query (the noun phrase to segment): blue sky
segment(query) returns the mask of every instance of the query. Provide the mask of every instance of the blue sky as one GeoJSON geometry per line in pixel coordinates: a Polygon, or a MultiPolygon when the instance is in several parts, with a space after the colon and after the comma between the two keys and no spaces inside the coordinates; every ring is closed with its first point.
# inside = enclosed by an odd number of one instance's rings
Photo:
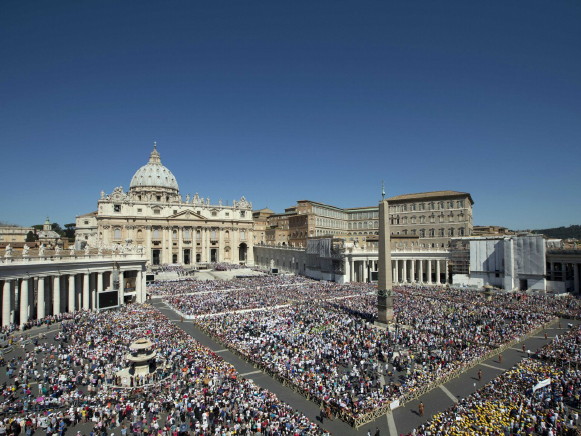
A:
{"type": "Polygon", "coordinates": [[[581,2],[351,1],[83,1],[5,0],[0,3],[0,127],[1,163],[0,220],[27,226],[43,222],[46,216],[61,224],[73,222],[75,216],[95,210],[100,191],[110,192],[118,185],[127,189],[133,173],[146,162],[155,140],[164,164],[176,175],[182,195],[195,193],[225,202],[245,195],[255,208],[268,207],[278,212],[304,198],[344,207],[377,205],[383,179],[389,195],[448,189],[472,193],[475,225],[501,225],[519,229],[581,224],[581,170],[581,2]]]}

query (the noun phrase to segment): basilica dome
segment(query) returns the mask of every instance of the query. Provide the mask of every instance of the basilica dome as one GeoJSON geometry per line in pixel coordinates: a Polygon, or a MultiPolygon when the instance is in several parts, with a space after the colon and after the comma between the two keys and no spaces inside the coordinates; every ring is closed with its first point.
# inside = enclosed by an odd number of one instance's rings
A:
{"type": "Polygon", "coordinates": [[[150,156],[148,163],[137,170],[132,179],[130,185],[130,190],[133,190],[143,188],[163,188],[178,191],[179,189],[178,184],[175,177],[170,170],[161,164],[160,156],[156,148],[155,144],[150,156]]]}

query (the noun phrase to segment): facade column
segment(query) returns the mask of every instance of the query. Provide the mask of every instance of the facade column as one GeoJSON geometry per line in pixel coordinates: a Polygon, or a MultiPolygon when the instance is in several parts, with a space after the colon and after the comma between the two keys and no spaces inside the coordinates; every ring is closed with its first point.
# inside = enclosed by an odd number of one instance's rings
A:
{"type": "Polygon", "coordinates": [[[435,261],[436,263],[436,282],[437,284],[441,284],[441,272],[440,267],[441,269],[440,261],[439,259],[435,261]]]}
{"type": "Polygon", "coordinates": [[[432,260],[427,260],[427,282],[428,284],[432,284],[432,260]]]}
{"type": "Polygon", "coordinates": [[[90,308],[89,294],[90,284],[90,273],[87,273],[83,274],[83,297],[82,306],[84,310],[89,310],[90,308]]]}
{"type": "Polygon", "coordinates": [[[124,294],[125,284],[124,277],[124,273],[123,271],[119,271],[119,294],[118,292],[119,298],[119,305],[123,305],[124,303],[124,294]]]}
{"type": "Polygon", "coordinates": [[[394,272],[394,283],[399,283],[399,262],[396,258],[396,260],[394,260],[395,265],[394,272]]]}
{"type": "Polygon", "coordinates": [[[402,281],[403,283],[407,283],[408,282],[407,267],[407,259],[405,259],[403,260],[402,281]]]}
{"type": "Polygon", "coordinates": [[[60,314],[60,276],[54,276],[53,279],[53,315],[57,315],[60,314]]]}
{"type": "Polygon", "coordinates": [[[21,280],[20,295],[20,325],[22,326],[28,319],[28,310],[29,288],[29,278],[25,278],[21,280]]]}
{"type": "Polygon", "coordinates": [[[445,260],[445,283],[448,284],[450,283],[449,264],[448,260],[445,260]]]}
{"type": "Polygon", "coordinates": [[[37,319],[39,320],[45,317],[45,277],[38,277],[38,284],[37,295],[38,293],[37,302],[37,319]]]}
{"type": "Polygon", "coordinates": [[[136,278],[136,299],[138,303],[144,303],[146,299],[145,292],[143,288],[143,274],[141,270],[140,269],[137,273],[136,278]]]}
{"type": "Polygon", "coordinates": [[[419,279],[418,281],[423,284],[424,282],[424,272],[423,267],[424,261],[425,260],[421,259],[419,261],[419,279]]]}
{"type": "Polygon", "coordinates": [[[183,229],[182,227],[178,227],[178,263],[182,264],[183,265],[184,264],[183,247],[183,229]]]}
{"type": "Polygon", "coordinates": [[[75,310],[75,298],[76,286],[75,280],[76,276],[70,273],[69,277],[68,298],[68,311],[70,312],[74,312],[75,310]]]}
{"type": "Polygon", "coordinates": [[[411,273],[410,282],[412,283],[416,283],[415,271],[415,267],[416,261],[417,260],[413,259],[409,262],[411,262],[410,266],[411,268],[411,273]]]}
{"type": "Polygon", "coordinates": [[[10,326],[11,302],[11,295],[12,279],[6,279],[3,286],[2,309],[2,326],[10,326]]]}

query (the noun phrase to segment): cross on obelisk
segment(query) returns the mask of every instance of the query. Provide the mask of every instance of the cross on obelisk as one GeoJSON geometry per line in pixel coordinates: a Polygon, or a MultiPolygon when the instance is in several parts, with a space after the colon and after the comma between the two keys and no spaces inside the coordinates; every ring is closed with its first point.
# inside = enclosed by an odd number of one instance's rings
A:
{"type": "Polygon", "coordinates": [[[385,193],[382,191],[382,199],[379,204],[379,251],[378,274],[378,298],[377,302],[378,312],[378,322],[386,324],[392,322],[394,318],[392,283],[391,248],[390,239],[389,210],[388,201],[384,198],[385,193]]]}

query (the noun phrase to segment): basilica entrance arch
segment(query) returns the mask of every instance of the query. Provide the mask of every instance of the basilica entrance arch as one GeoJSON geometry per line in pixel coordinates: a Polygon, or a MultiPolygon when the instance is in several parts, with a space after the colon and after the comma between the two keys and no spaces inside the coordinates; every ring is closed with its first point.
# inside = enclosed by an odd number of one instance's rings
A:
{"type": "Polygon", "coordinates": [[[239,246],[239,261],[241,262],[245,262],[247,259],[247,244],[245,243],[241,243],[239,246]]]}

